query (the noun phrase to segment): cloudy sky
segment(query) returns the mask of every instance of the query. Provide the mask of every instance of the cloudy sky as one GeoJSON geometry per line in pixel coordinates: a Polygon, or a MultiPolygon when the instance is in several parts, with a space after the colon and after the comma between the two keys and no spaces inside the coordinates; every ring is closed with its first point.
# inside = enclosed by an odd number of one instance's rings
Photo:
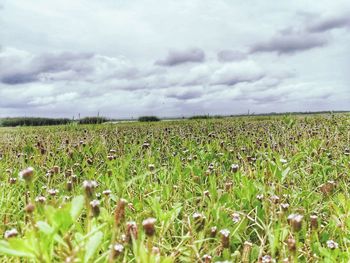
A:
{"type": "Polygon", "coordinates": [[[291,1],[253,0],[26,0],[0,0],[0,116],[60,116],[71,117],[79,114],[83,116],[99,114],[110,117],[136,117],[141,115],[176,116],[199,114],[226,114],[274,112],[332,110],[350,110],[350,0],[295,0],[291,1]]]}

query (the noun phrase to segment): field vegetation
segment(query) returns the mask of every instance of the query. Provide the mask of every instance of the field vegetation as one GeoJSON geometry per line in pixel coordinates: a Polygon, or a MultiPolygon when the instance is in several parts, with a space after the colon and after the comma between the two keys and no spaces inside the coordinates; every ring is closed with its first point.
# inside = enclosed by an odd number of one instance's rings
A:
{"type": "Polygon", "coordinates": [[[1,181],[0,204],[0,234],[0,262],[7,262],[245,262],[350,262],[350,116],[345,114],[325,114],[316,116],[253,117],[187,120],[172,122],[107,124],[101,125],[67,125],[44,127],[0,128],[0,171],[1,181]]]}

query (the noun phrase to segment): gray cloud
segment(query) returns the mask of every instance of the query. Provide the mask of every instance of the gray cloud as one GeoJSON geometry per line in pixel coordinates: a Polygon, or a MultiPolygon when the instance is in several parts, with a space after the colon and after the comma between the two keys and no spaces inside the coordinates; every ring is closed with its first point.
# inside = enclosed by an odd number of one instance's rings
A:
{"type": "Polygon", "coordinates": [[[237,61],[243,60],[246,58],[246,54],[242,52],[233,50],[220,50],[217,55],[218,61],[222,62],[226,62],[237,61]]]}
{"type": "Polygon", "coordinates": [[[348,14],[337,16],[326,17],[315,19],[308,25],[307,26],[307,30],[311,32],[325,32],[333,29],[342,28],[350,28],[350,13],[346,13],[348,14]]]}
{"type": "Polygon", "coordinates": [[[198,48],[190,48],[192,49],[182,50],[170,50],[167,55],[164,59],[158,60],[154,63],[157,65],[166,66],[174,66],[182,64],[191,62],[193,63],[197,63],[204,62],[205,58],[205,54],[203,50],[198,48]]]}
{"type": "MultiPolygon", "coordinates": [[[[30,55],[17,52],[6,54],[6,49],[0,57],[0,66],[5,69],[0,72],[0,81],[5,84],[14,85],[34,82],[46,77],[47,74],[57,73],[61,72],[70,71],[74,73],[69,75],[85,75],[92,72],[91,64],[87,63],[93,56],[93,54],[87,53],[73,53],[69,52],[55,53],[45,53],[38,56],[30,55]]],[[[68,76],[66,74],[66,80],[68,80],[68,76]]]]}
{"type": "Polygon", "coordinates": [[[251,49],[251,53],[268,52],[275,52],[278,54],[294,54],[294,53],[308,50],[320,47],[327,46],[328,40],[326,36],[319,34],[308,33],[302,32],[296,32],[292,30],[283,30],[269,40],[264,42],[259,42],[253,45],[251,49]]]}

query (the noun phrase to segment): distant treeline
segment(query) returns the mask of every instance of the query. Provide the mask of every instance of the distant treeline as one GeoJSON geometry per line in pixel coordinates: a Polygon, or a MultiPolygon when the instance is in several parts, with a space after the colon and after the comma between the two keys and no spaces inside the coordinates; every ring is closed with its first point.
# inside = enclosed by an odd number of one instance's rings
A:
{"type": "Polygon", "coordinates": [[[6,127],[27,126],[41,126],[60,125],[64,125],[72,123],[83,124],[98,124],[103,123],[108,121],[110,120],[104,117],[86,117],[78,120],[74,120],[66,118],[49,118],[27,117],[18,117],[16,118],[8,118],[0,119],[0,126],[6,127]]]}
{"type": "Polygon", "coordinates": [[[0,125],[4,127],[26,126],[39,126],[58,125],[63,125],[71,122],[73,121],[67,118],[47,118],[27,117],[20,117],[18,118],[7,118],[0,120],[0,125]]]}
{"type": "Polygon", "coordinates": [[[188,119],[192,120],[207,119],[219,118],[223,118],[225,116],[219,115],[211,115],[213,116],[207,115],[195,115],[188,118],[188,119]]]}

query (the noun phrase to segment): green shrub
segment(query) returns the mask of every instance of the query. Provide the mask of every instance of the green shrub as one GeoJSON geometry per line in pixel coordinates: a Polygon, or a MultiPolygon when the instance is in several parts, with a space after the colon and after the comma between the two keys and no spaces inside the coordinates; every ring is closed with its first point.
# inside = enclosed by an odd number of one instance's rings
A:
{"type": "Polygon", "coordinates": [[[77,122],[80,124],[100,124],[108,121],[108,119],[104,117],[86,117],[81,119],[77,122]]]}
{"type": "Polygon", "coordinates": [[[137,119],[141,122],[153,122],[160,121],[160,119],[158,117],[154,116],[142,116],[137,119]]]}

